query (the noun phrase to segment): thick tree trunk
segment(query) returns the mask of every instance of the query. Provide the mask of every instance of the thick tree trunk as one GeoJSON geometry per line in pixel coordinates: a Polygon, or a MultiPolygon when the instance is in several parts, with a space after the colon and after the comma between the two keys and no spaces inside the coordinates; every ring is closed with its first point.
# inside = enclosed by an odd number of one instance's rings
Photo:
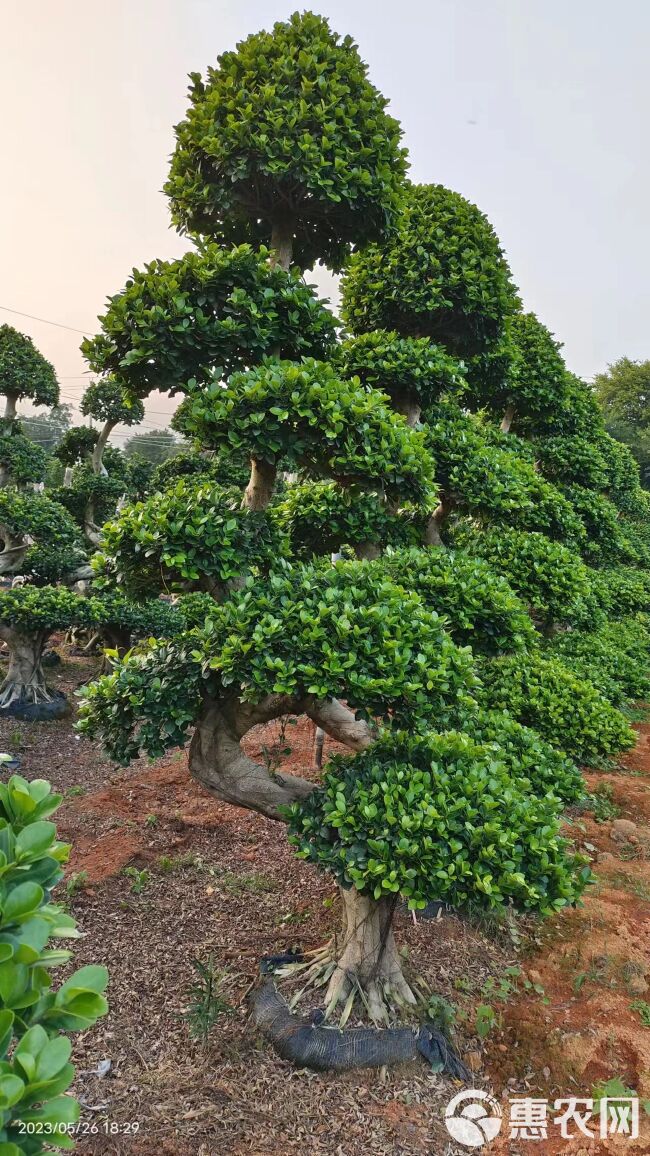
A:
{"type": "Polygon", "coordinates": [[[72,488],[73,474],[73,470],[71,466],[66,466],[64,471],[63,486],[66,488],[72,488]]]}
{"type": "Polygon", "coordinates": [[[405,417],[408,426],[413,427],[419,423],[421,412],[421,406],[419,401],[413,394],[406,393],[394,393],[391,397],[391,401],[394,409],[405,417]]]}
{"type": "Polygon", "coordinates": [[[515,414],[515,407],[513,404],[509,404],[506,408],[500,427],[501,432],[505,433],[509,433],[515,414]]]}
{"type": "Polygon", "coordinates": [[[293,251],[293,235],[294,225],[292,213],[285,209],[279,208],[273,213],[271,240],[270,244],[271,252],[270,263],[272,267],[278,266],[285,270],[290,269],[293,251]]]}
{"type": "Polygon", "coordinates": [[[376,1022],[386,1019],[386,1004],[413,1005],[417,1002],[404,976],[394,937],[392,924],[395,907],[394,899],[383,898],[377,901],[354,888],[347,889],[340,888],[343,908],[343,932],[341,948],[337,956],[337,966],[331,977],[325,1001],[328,1008],[346,999],[355,987],[360,989],[367,1004],[370,1016],[376,1022]]]}
{"type": "Polygon", "coordinates": [[[13,536],[6,527],[0,526],[0,537],[3,543],[3,548],[0,554],[0,575],[19,573],[30,544],[24,540],[13,536]]]}
{"type": "Polygon", "coordinates": [[[381,556],[381,548],[379,544],[369,541],[365,541],[355,545],[354,549],[356,556],[359,560],[375,560],[381,556]]]}
{"type": "Polygon", "coordinates": [[[424,536],[424,541],[425,545],[438,547],[443,546],[441,531],[445,520],[449,512],[449,505],[445,499],[445,495],[441,495],[440,501],[429,520],[425,529],[424,536]]]}
{"type": "Polygon", "coordinates": [[[13,421],[16,417],[16,411],[18,396],[17,394],[5,393],[6,398],[5,411],[3,416],[5,421],[13,421]]]}
{"type": "Polygon", "coordinates": [[[0,708],[6,708],[15,702],[38,703],[52,701],[52,696],[47,687],[44,673],[41,664],[44,647],[49,635],[49,631],[41,631],[28,634],[4,627],[0,630],[0,636],[7,642],[10,654],[8,670],[0,688],[0,708]]]}
{"type": "Polygon", "coordinates": [[[252,511],[262,511],[267,508],[271,500],[277,473],[277,466],[262,459],[252,458],[251,463],[251,476],[242,501],[242,506],[252,511]]]}
{"type": "Polygon", "coordinates": [[[112,421],[106,421],[99,435],[98,440],[93,449],[91,457],[91,462],[94,474],[100,476],[107,476],[107,471],[103,464],[103,454],[107,444],[109,436],[117,423],[112,421]]]}
{"type": "Polygon", "coordinates": [[[101,531],[95,521],[95,510],[94,499],[90,498],[86,506],[84,513],[84,533],[90,544],[96,548],[99,544],[101,536],[101,531]]]}

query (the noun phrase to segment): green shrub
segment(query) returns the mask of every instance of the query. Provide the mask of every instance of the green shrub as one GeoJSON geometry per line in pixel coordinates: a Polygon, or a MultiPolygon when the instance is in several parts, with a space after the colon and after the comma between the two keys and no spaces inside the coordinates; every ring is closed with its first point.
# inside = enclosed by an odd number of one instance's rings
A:
{"type": "Polygon", "coordinates": [[[536,653],[481,661],[479,672],[485,687],[478,699],[485,709],[506,712],[522,724],[537,731],[550,743],[580,763],[591,765],[634,745],[635,737],[626,720],[592,684],[579,678],[555,656],[544,657],[536,653]]]}
{"type": "Polygon", "coordinates": [[[462,733],[415,735],[390,732],[355,757],[335,756],[329,762],[323,785],[290,810],[289,837],[299,856],[332,873],[341,885],[369,892],[377,899],[401,893],[415,909],[436,898],[461,908],[471,902],[495,909],[512,903],[525,910],[550,913],[576,901],[590,876],[584,860],[570,854],[559,833],[558,800],[538,798],[515,780],[490,747],[481,746],[462,733]]]}
{"type": "Polygon", "coordinates": [[[0,1151],[7,1156],[32,1156],[50,1146],[58,1148],[74,1147],[67,1130],[79,1117],[79,1102],[65,1094],[75,1075],[70,1062],[71,1044],[64,1032],[85,1031],[108,1011],[103,993],[109,981],[105,967],[83,966],[55,991],[52,986],[52,969],[70,960],[72,952],[50,947],[48,941],[79,936],[74,919],[50,900],[52,888],[60,881],[70,847],[57,841],[55,826],[48,818],[61,802],[61,796],[53,795],[49,784],[41,779],[29,782],[16,775],[0,786],[0,1056],[0,1151]]]}
{"type": "Polygon", "coordinates": [[[271,31],[256,32],[219,57],[218,67],[208,69],[206,80],[192,73],[188,114],[176,129],[177,144],[165,190],[170,199],[174,223],[184,231],[212,237],[225,247],[247,240],[256,246],[269,240],[278,216],[283,217],[294,239],[294,260],[304,269],[319,261],[339,270],[352,244],[361,245],[382,236],[393,221],[406,169],[405,152],[399,146],[402,131],[397,121],[386,113],[387,101],[369,81],[366,68],[350,35],[340,39],[324,17],[310,12],[294,13],[287,22],[276,23],[271,31]]]}
{"type": "Polygon", "coordinates": [[[395,235],[381,245],[371,245],[353,255],[345,271],[342,289],[342,315],[352,333],[359,334],[381,329],[412,336],[427,337],[462,359],[486,352],[501,338],[505,320],[517,301],[509,270],[497,237],[483,212],[460,195],[439,185],[408,185],[395,235]]]}
{"type": "Polygon", "coordinates": [[[273,511],[289,537],[292,555],[301,558],[308,558],[313,555],[326,555],[340,551],[342,547],[368,543],[379,546],[415,543],[421,541],[426,514],[415,509],[404,510],[394,515],[381,495],[354,487],[343,487],[331,482],[310,482],[288,486],[273,511]]]}
{"type": "Polygon", "coordinates": [[[644,613],[650,610],[650,574],[629,566],[617,566],[591,571],[590,578],[594,597],[598,605],[610,618],[619,619],[640,612],[644,613]]]}
{"type": "Polygon", "coordinates": [[[405,398],[424,406],[433,404],[443,392],[461,393],[464,387],[464,368],[462,363],[446,354],[442,347],[434,344],[426,338],[400,338],[397,332],[375,331],[345,340],[336,350],[335,363],[344,378],[358,377],[364,385],[377,389],[389,396],[394,404],[405,398]]]}
{"type": "Polygon", "coordinates": [[[478,710],[467,714],[462,721],[462,730],[482,745],[493,749],[497,760],[503,762],[514,779],[527,779],[533,794],[538,796],[555,795],[565,804],[575,803],[584,797],[586,788],[582,774],[574,762],[546,740],[536,731],[522,725],[505,712],[478,710]]]}

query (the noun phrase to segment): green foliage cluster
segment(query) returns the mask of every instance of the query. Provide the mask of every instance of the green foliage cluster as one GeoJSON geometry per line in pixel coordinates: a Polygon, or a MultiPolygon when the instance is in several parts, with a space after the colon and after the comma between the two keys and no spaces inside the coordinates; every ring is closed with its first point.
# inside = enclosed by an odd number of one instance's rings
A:
{"type": "Polygon", "coordinates": [[[523,725],[529,727],[581,764],[596,765],[604,759],[635,744],[635,736],[623,715],[588,681],[580,679],[556,655],[531,652],[525,655],[509,656],[480,661],[479,673],[484,685],[478,700],[484,709],[506,712],[523,725]]]}
{"type": "Polygon", "coordinates": [[[54,455],[64,466],[72,466],[90,459],[99,436],[97,431],[86,426],[78,426],[67,430],[54,451],[54,455]]]}
{"type": "Polygon", "coordinates": [[[326,307],[296,273],[269,267],[267,251],[255,251],[247,244],[231,250],[210,245],[174,261],[153,261],[142,270],[134,270],[123,291],[110,298],[106,313],[100,318],[102,333],[82,343],[82,350],[92,370],[113,374],[132,394],[144,396],[153,389],[184,390],[191,380],[204,385],[218,366],[223,376],[256,363],[277,350],[286,358],[327,355],[334,341],[334,319],[326,307]]]}
{"type": "Polygon", "coordinates": [[[294,260],[303,270],[319,260],[338,271],[352,246],[381,237],[394,218],[406,167],[399,124],[385,112],[387,101],[367,79],[367,70],[350,36],[340,39],[322,16],[307,12],[293,14],[288,22],[275,24],[271,32],[258,32],[219,57],[217,69],[209,69],[205,82],[197,73],[191,75],[190,104],[186,119],[176,127],[177,145],[165,191],[170,198],[173,221],[184,231],[214,238],[226,246],[251,240],[255,245],[270,243],[272,227],[283,215],[294,238],[294,260]]]}
{"type": "Polygon", "coordinates": [[[650,696],[650,645],[649,620],[641,615],[605,623],[596,630],[573,630],[559,634],[550,642],[550,650],[580,678],[589,680],[612,703],[619,706],[634,700],[647,700],[650,696]]]}
{"type": "Polygon", "coordinates": [[[494,750],[495,758],[504,763],[514,778],[527,780],[534,794],[547,796],[552,794],[561,800],[563,804],[570,804],[583,799],[586,790],[583,776],[574,761],[534,730],[522,725],[507,713],[493,710],[478,710],[467,714],[462,721],[462,731],[481,744],[494,750]]]}
{"type": "Polygon", "coordinates": [[[84,626],[93,624],[96,620],[96,611],[91,600],[64,587],[52,586],[37,587],[26,585],[0,591],[0,621],[18,632],[28,633],[42,631],[49,633],[56,630],[66,629],[74,625],[84,626]]]}
{"type": "Polygon", "coordinates": [[[546,327],[531,313],[518,313],[509,320],[508,334],[514,353],[509,375],[504,385],[504,402],[514,406],[517,414],[534,418],[561,409],[565,401],[567,385],[565,364],[560,352],[560,347],[546,327]]]}
{"type": "Polygon", "coordinates": [[[557,436],[536,439],[534,444],[535,454],[545,477],[557,484],[576,485],[601,492],[608,487],[610,480],[610,471],[609,464],[604,454],[600,452],[598,444],[594,445],[593,441],[583,436],[557,436]]]}
{"type": "Polygon", "coordinates": [[[182,639],[145,644],[129,653],[111,672],[81,688],[78,730],[90,738],[99,739],[115,761],[126,765],[143,751],[153,758],[159,758],[170,748],[184,744],[200,710],[202,681],[200,665],[182,639]]]}
{"type": "Polygon", "coordinates": [[[80,404],[80,410],[83,415],[91,417],[98,421],[124,424],[129,425],[137,424],[144,419],[144,407],[140,398],[128,396],[120,383],[110,378],[105,378],[89,385],[85,391],[80,404]]]}
{"type": "Polygon", "coordinates": [[[585,534],[583,525],[568,499],[554,486],[542,477],[523,453],[493,444],[494,440],[475,417],[462,411],[455,401],[445,400],[426,412],[426,440],[435,460],[435,480],[454,507],[490,524],[499,520],[523,530],[537,531],[568,542],[579,542],[585,534]]]}
{"type": "Polygon", "coordinates": [[[371,245],[353,255],[344,274],[342,289],[342,315],[351,333],[360,334],[380,329],[397,332],[404,336],[428,337],[452,355],[466,358],[485,353],[501,339],[506,318],[517,302],[508,267],[494,230],[482,212],[460,195],[439,185],[407,185],[395,235],[381,245],[371,245]]]}
{"type": "Polygon", "coordinates": [[[376,546],[414,544],[421,539],[425,514],[415,509],[402,510],[394,515],[381,495],[354,487],[344,487],[332,482],[321,481],[289,485],[273,510],[274,515],[288,535],[292,556],[308,559],[312,555],[327,555],[339,551],[344,547],[368,543],[376,546]]]}
{"type": "Polygon", "coordinates": [[[592,617],[595,610],[592,573],[575,553],[562,544],[552,541],[542,533],[530,533],[501,526],[479,532],[466,525],[459,525],[454,532],[454,542],[460,547],[483,558],[497,573],[501,574],[544,627],[549,627],[554,623],[580,623],[592,617]]]}
{"type": "Polygon", "coordinates": [[[186,590],[192,587],[217,593],[217,588],[249,572],[252,567],[266,572],[276,560],[286,554],[286,542],[274,518],[241,507],[241,492],[223,487],[200,476],[181,479],[172,487],[153,493],[142,502],[127,505],[103,527],[100,558],[94,563],[102,573],[109,574],[129,594],[136,597],[157,594],[161,588],[171,591],[186,590]]]}
{"type": "Polygon", "coordinates": [[[272,693],[321,699],[342,696],[361,717],[379,716],[397,719],[435,718],[438,724],[455,719],[458,710],[471,703],[475,682],[470,651],[458,648],[447,635],[439,617],[425,609],[420,598],[390,581],[376,565],[341,562],[335,564],[285,565],[273,572],[263,586],[250,585],[223,605],[197,641],[197,654],[203,657],[204,669],[215,673],[226,693],[238,692],[244,700],[255,702],[272,693]]]}
{"type": "Polygon", "coordinates": [[[650,573],[629,566],[617,566],[591,571],[591,583],[594,597],[599,607],[609,616],[614,619],[624,618],[639,612],[650,612],[650,573]]]}
{"type": "Polygon", "coordinates": [[[611,421],[620,421],[635,426],[647,427],[650,423],[650,361],[641,362],[624,357],[609,366],[606,372],[596,375],[594,382],[594,389],[607,419],[611,421]]]}
{"type": "Polygon", "coordinates": [[[329,363],[306,359],[301,363],[271,360],[248,372],[231,375],[225,387],[216,378],[207,389],[193,391],[176,413],[181,430],[218,450],[230,449],[269,462],[283,462],[286,468],[301,466],[351,484],[356,482],[369,488],[395,492],[418,501],[431,486],[432,464],[424,445],[424,433],[408,428],[403,419],[392,411],[384,394],[364,389],[357,381],[343,381],[329,363]]]}
{"type": "Polygon", "coordinates": [[[12,536],[19,537],[29,536],[35,540],[56,541],[58,545],[73,545],[77,536],[76,528],[64,509],[45,494],[35,493],[28,494],[3,488],[0,492],[0,526],[5,527],[12,536]]]}
{"type": "Polygon", "coordinates": [[[79,937],[74,918],[51,900],[51,891],[62,877],[70,846],[56,840],[56,827],[49,819],[62,800],[43,779],[30,782],[16,775],[0,786],[0,1151],[7,1156],[33,1156],[51,1146],[68,1149],[75,1145],[66,1128],[79,1119],[79,1103],[66,1093],[75,1075],[70,1061],[71,1043],[65,1032],[88,1030],[108,1010],[104,993],[109,979],[105,967],[85,966],[73,973],[57,990],[53,990],[53,969],[68,962],[72,953],[50,945],[50,940],[79,937]]]}
{"type": "Polygon", "coordinates": [[[237,455],[226,453],[215,454],[188,451],[175,454],[156,466],[151,475],[149,486],[151,491],[167,489],[180,479],[201,476],[203,480],[210,479],[225,487],[237,486],[243,489],[246,485],[250,476],[250,461],[245,454],[237,455]]]}
{"type": "Polygon", "coordinates": [[[492,655],[521,650],[536,644],[537,635],[525,605],[505,580],[483,559],[461,551],[445,550],[425,550],[414,548],[388,551],[379,563],[391,580],[418,594],[427,608],[441,616],[452,639],[460,646],[470,646],[475,653],[492,655]]]}
{"type": "MultiPolygon", "coordinates": [[[[18,430],[14,429],[4,433],[0,433],[0,469],[6,481],[21,486],[31,483],[39,483],[45,479],[47,471],[48,455],[44,449],[18,430]]],[[[15,426],[19,423],[11,423],[15,426]]]]}
{"type": "Polygon", "coordinates": [[[35,405],[55,406],[59,400],[59,388],[54,368],[35,347],[32,339],[6,324],[0,326],[0,390],[3,394],[17,399],[28,398],[35,405]]]}
{"type": "Polygon", "coordinates": [[[369,892],[377,899],[401,893],[412,908],[421,908],[434,898],[462,908],[472,902],[497,910],[511,903],[522,909],[550,914],[576,901],[591,877],[585,860],[571,855],[559,833],[558,799],[538,797],[526,790],[527,782],[518,782],[492,748],[478,744],[462,733],[416,735],[388,732],[362,754],[332,757],[322,785],[291,811],[289,836],[299,855],[333,874],[342,885],[369,892]]]}
{"type": "Polygon", "coordinates": [[[464,366],[448,355],[440,345],[435,345],[426,338],[400,337],[397,333],[378,330],[347,339],[336,350],[335,363],[344,378],[358,377],[363,384],[387,394],[395,404],[404,398],[426,406],[434,404],[442,393],[460,393],[464,388],[464,366]]]}

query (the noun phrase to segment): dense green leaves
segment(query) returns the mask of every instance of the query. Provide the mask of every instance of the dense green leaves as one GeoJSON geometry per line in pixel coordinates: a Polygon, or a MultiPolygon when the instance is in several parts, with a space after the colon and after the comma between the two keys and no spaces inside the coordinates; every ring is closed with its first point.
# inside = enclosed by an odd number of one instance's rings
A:
{"type": "Polygon", "coordinates": [[[467,527],[459,527],[454,536],[455,542],[464,549],[485,559],[495,571],[505,577],[512,588],[545,626],[555,623],[582,622],[594,613],[594,602],[590,572],[583,562],[570,550],[540,533],[529,533],[501,526],[478,534],[467,527]]]}
{"type": "Polygon", "coordinates": [[[64,587],[48,586],[37,587],[23,586],[0,592],[0,622],[12,627],[19,631],[51,631],[68,628],[74,625],[82,626],[91,624],[96,621],[94,608],[90,600],[64,587]]]}
{"type": "Polygon", "coordinates": [[[109,378],[90,384],[85,391],[80,404],[81,413],[102,422],[119,423],[129,425],[138,424],[144,418],[144,406],[138,398],[129,396],[118,382],[109,378]]]}
{"type": "Polygon", "coordinates": [[[153,642],[131,652],[108,673],[82,689],[78,729],[89,737],[99,739],[115,761],[127,763],[144,751],[153,758],[161,757],[167,749],[184,744],[200,710],[202,680],[199,662],[190,654],[190,648],[180,640],[167,642],[153,642]]]}
{"type": "Polygon", "coordinates": [[[439,725],[454,718],[464,704],[470,704],[474,678],[470,651],[457,648],[446,633],[439,617],[425,609],[419,597],[388,580],[379,567],[361,562],[340,563],[282,567],[261,586],[251,585],[220,607],[197,645],[197,655],[202,656],[205,670],[214,672],[227,693],[237,692],[243,699],[255,702],[272,693],[322,698],[343,696],[351,707],[366,717],[373,715],[405,719],[435,718],[439,725]]]}
{"type": "Polygon", "coordinates": [[[330,481],[288,485],[273,512],[288,535],[293,555],[307,559],[312,555],[328,555],[341,550],[343,546],[359,547],[374,546],[378,552],[382,546],[414,544],[421,540],[426,513],[415,508],[404,509],[395,514],[380,495],[354,487],[342,487],[330,481]]]}
{"type": "Polygon", "coordinates": [[[283,462],[288,468],[300,466],[345,482],[362,484],[368,488],[396,492],[418,500],[431,487],[432,463],[424,445],[424,433],[406,427],[405,420],[391,409],[386,398],[377,391],[364,389],[356,379],[342,381],[330,364],[307,359],[301,363],[270,360],[250,372],[232,375],[225,388],[215,379],[206,390],[193,390],[176,415],[175,424],[189,435],[218,450],[229,448],[269,462],[283,462]]]}
{"type": "Polygon", "coordinates": [[[48,455],[43,448],[17,430],[11,430],[4,434],[0,434],[0,476],[2,485],[10,483],[17,485],[42,482],[46,476],[48,460],[48,455]]]}
{"type": "Polygon", "coordinates": [[[169,591],[202,589],[218,595],[224,593],[224,585],[255,568],[266,570],[286,552],[286,543],[275,522],[266,515],[241,508],[241,493],[200,477],[179,480],[174,487],[151,494],[145,501],[125,506],[102,530],[101,555],[96,564],[100,572],[111,575],[124,590],[135,597],[169,591]]]}
{"type": "Polygon", "coordinates": [[[303,269],[320,260],[338,270],[352,246],[381,237],[393,219],[405,170],[405,155],[399,146],[401,127],[385,112],[387,102],[367,79],[367,71],[350,36],[336,36],[324,17],[306,12],[293,14],[288,22],[275,24],[271,32],[257,32],[218,58],[218,67],[208,69],[206,81],[192,74],[188,115],[176,128],[177,144],[165,190],[171,201],[173,219],[182,231],[213,238],[225,245],[247,241],[269,245],[274,225],[284,218],[289,235],[294,237],[294,261],[303,269]]]}
{"type": "Polygon", "coordinates": [[[329,763],[323,786],[291,809],[290,838],[300,856],[331,872],[342,885],[370,892],[376,899],[400,893],[413,908],[424,907],[429,900],[438,899],[459,907],[477,903],[491,909],[513,903],[519,908],[549,914],[578,899],[590,876],[584,860],[571,854],[559,833],[558,800],[531,795],[529,781],[516,775],[516,757],[511,753],[508,766],[500,759],[498,749],[476,743],[465,734],[450,733],[412,737],[402,733],[386,733],[369,749],[352,757],[335,756],[329,763]]]}
{"type": "Polygon", "coordinates": [[[432,405],[443,392],[461,393],[464,387],[464,367],[461,363],[447,355],[442,347],[434,344],[426,338],[400,338],[397,333],[377,330],[345,341],[336,350],[335,363],[344,377],[358,377],[364,385],[375,388],[388,395],[396,408],[413,403],[422,406],[432,405]]]}
{"type": "Polygon", "coordinates": [[[646,700],[650,698],[650,637],[647,619],[641,615],[603,624],[598,630],[573,630],[559,634],[550,642],[550,650],[580,678],[590,680],[609,701],[618,706],[634,700],[646,700]]]}
{"type": "Polygon", "coordinates": [[[381,245],[372,245],[352,257],[343,279],[342,314],[352,334],[367,333],[377,329],[395,330],[403,336],[426,336],[452,354],[465,359],[486,352],[500,340],[506,317],[516,305],[516,295],[510,279],[510,272],[496,236],[485,215],[460,195],[439,185],[409,185],[395,236],[381,245]]]}
{"type": "Polygon", "coordinates": [[[505,712],[524,725],[537,731],[549,742],[580,763],[596,765],[609,756],[634,745],[635,737],[623,715],[589,682],[579,678],[555,656],[545,657],[533,652],[526,655],[481,661],[480,674],[485,686],[478,699],[485,709],[505,712]]]}
{"type": "Polygon", "coordinates": [[[285,358],[326,355],[334,341],[334,319],[326,307],[296,273],[269,267],[268,253],[243,246],[228,251],[209,244],[199,253],[191,252],[173,262],[153,261],[142,270],[134,270],[123,291],[110,298],[99,335],[82,343],[82,350],[92,369],[115,375],[132,394],[144,397],[152,390],[184,391],[191,380],[204,385],[217,366],[224,376],[256,363],[276,351],[285,358]]]}
{"type": "Polygon", "coordinates": [[[31,338],[6,325],[0,325],[0,390],[4,395],[15,399],[28,398],[33,404],[53,406],[59,402],[59,389],[54,368],[37,350],[31,338]]]}
{"type": "Polygon", "coordinates": [[[440,549],[402,549],[389,552],[381,559],[381,566],[391,579],[418,594],[426,607],[441,616],[450,635],[457,644],[471,647],[475,653],[494,654],[522,649],[535,643],[536,633],[523,601],[515,594],[505,579],[500,576],[482,559],[463,552],[440,549]]]}

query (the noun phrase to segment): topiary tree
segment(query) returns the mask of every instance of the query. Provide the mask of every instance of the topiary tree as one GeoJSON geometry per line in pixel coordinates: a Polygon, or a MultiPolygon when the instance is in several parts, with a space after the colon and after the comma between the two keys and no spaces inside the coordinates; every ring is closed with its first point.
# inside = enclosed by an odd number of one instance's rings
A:
{"type": "Polygon", "coordinates": [[[56,406],[59,400],[59,388],[53,366],[41,355],[34,345],[32,339],[7,325],[0,325],[0,391],[6,398],[4,421],[12,421],[16,415],[16,407],[19,400],[28,399],[34,405],[56,406]]]}
{"type": "Polygon", "coordinates": [[[0,536],[3,546],[0,556],[0,575],[21,574],[32,574],[42,580],[58,579],[63,573],[71,573],[79,566],[82,556],[77,529],[71,517],[61,505],[45,494],[20,492],[0,488],[0,536]]]}
{"type": "Polygon", "coordinates": [[[96,475],[106,475],[107,471],[103,465],[104,451],[111,433],[117,424],[124,424],[128,426],[140,423],[144,416],[144,407],[140,399],[128,396],[117,381],[108,378],[91,384],[86,390],[80,404],[81,413],[103,423],[102,427],[92,450],[91,459],[93,470],[96,475]]]}
{"type": "Polygon", "coordinates": [[[76,625],[92,625],[97,619],[97,612],[91,601],[67,589],[51,586],[33,587],[26,586],[0,592],[0,637],[7,645],[9,653],[9,665],[0,689],[0,714],[33,720],[61,717],[69,708],[64,695],[60,691],[48,688],[42,662],[45,645],[52,632],[76,625]]]}
{"type": "MultiPolygon", "coordinates": [[[[294,124],[308,159],[314,142],[303,133],[305,115],[320,121],[324,108],[311,91],[313,53],[297,48],[314,29],[332,44],[325,22],[307,15],[247,43],[195,92],[192,110],[182,128],[168,188],[181,226],[235,242],[267,236],[269,220],[259,196],[279,197],[290,172],[301,217],[271,221],[271,251],[226,250],[219,260],[207,247],[190,263],[192,287],[201,267],[218,269],[219,292],[170,291],[175,274],[161,269],[162,308],[149,307],[157,277],[135,278],[104,318],[104,334],[87,351],[139,396],[156,382],[187,393],[173,424],[205,451],[251,461],[250,476],[239,503],[200,473],[118,517],[105,533],[103,572],[134,590],[153,594],[154,582],[196,589],[183,634],[139,646],[84,692],[80,727],[125,762],[145,751],[154,757],[190,738],[190,772],[212,795],[289,823],[302,851],[343,887],[344,934],[323,951],[328,1009],[360,990],[374,1019],[382,1019],[387,1003],[412,1003],[414,996],[391,937],[396,898],[401,894],[414,907],[434,898],[547,912],[577,900],[588,875],[558,836],[560,809],[579,789],[572,761],[511,720],[498,729],[488,703],[479,713],[476,666],[535,655],[542,642],[516,593],[483,562],[433,551],[398,550],[374,561],[295,560],[339,546],[381,548],[397,527],[413,529],[435,505],[437,464],[429,436],[415,418],[463,387],[464,371],[452,358],[487,357],[501,348],[516,296],[497,240],[486,218],[465,200],[437,186],[406,190],[397,232],[352,255],[343,301],[352,338],[335,351],[322,309],[293,271],[277,268],[293,257],[300,268],[318,257],[335,265],[351,245],[367,245],[371,218],[350,207],[351,178],[373,190],[397,183],[383,168],[387,136],[377,132],[375,95],[357,104],[351,129],[355,142],[373,141],[354,174],[347,139],[338,142],[326,194],[311,190],[304,171],[296,172],[294,124]],[[252,727],[286,715],[305,715],[356,755],[332,763],[324,786],[255,761],[241,743],[252,727]],[[255,310],[236,288],[234,269],[243,260],[253,279],[255,310]],[[300,286],[300,308],[287,311],[285,336],[280,336],[278,299],[300,286]],[[310,504],[322,527],[331,510],[332,530],[319,544],[303,513],[310,504]],[[257,134],[277,96],[283,101],[273,133],[257,134]],[[486,734],[459,732],[480,714],[486,734]],[[274,175],[266,181],[266,152],[274,149],[274,175]],[[279,474],[298,474],[279,495],[279,474]],[[266,549],[275,533],[283,546],[266,549]],[[466,645],[474,633],[479,656],[466,645]]],[[[534,471],[527,455],[512,453],[503,468],[527,465],[528,509],[541,508],[553,535],[580,538],[581,525],[568,501],[534,471]]],[[[338,117],[351,117],[347,91],[328,110],[334,139],[338,117]]],[[[320,88],[326,95],[332,76],[323,62],[320,88]]]]}
{"type": "Polygon", "coordinates": [[[401,128],[385,111],[387,102],[367,79],[367,69],[350,37],[338,37],[323,17],[307,12],[294,14],[287,23],[276,23],[271,31],[254,34],[218,59],[218,68],[208,70],[206,81],[192,73],[188,115],[176,128],[177,145],[165,190],[170,198],[173,219],[182,232],[213,238],[226,246],[248,242],[270,245],[280,266],[288,268],[292,260],[303,270],[319,260],[338,270],[352,247],[382,236],[394,216],[406,166],[405,154],[399,147],[401,128]]]}

